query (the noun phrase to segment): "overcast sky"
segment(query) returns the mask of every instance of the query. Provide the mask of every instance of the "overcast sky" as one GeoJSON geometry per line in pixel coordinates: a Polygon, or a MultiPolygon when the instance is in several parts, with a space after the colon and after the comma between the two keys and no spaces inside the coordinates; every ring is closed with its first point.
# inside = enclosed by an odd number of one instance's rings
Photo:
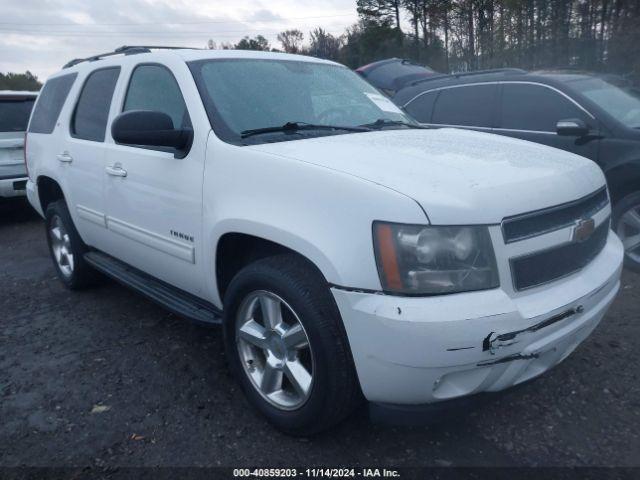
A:
{"type": "Polygon", "coordinates": [[[49,75],[57,71],[70,59],[106,52],[123,45],[171,45],[205,47],[210,37],[218,44],[225,42],[236,42],[245,35],[254,36],[262,33],[274,47],[281,47],[276,39],[277,32],[296,27],[305,32],[305,42],[308,41],[308,31],[319,25],[331,33],[340,34],[357,20],[355,0],[101,0],[1,0],[0,5],[0,72],[22,72],[29,70],[43,80],[49,75]]]}

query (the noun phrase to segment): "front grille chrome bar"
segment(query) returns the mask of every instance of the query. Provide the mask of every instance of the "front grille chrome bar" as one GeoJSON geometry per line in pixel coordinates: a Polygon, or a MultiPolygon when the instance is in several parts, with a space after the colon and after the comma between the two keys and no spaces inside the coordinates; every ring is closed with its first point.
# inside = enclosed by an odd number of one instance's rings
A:
{"type": "Polygon", "coordinates": [[[504,241],[508,244],[548,233],[576,224],[579,220],[590,218],[610,203],[605,186],[599,190],[578,200],[560,205],[510,217],[505,218],[502,223],[502,230],[504,241]]]}

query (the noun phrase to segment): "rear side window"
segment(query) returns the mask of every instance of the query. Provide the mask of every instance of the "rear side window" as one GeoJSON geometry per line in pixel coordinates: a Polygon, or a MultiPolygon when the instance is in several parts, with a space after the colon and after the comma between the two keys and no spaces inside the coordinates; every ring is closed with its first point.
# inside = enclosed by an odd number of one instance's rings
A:
{"type": "Polygon", "coordinates": [[[191,126],[185,102],[178,85],[173,75],[167,68],[157,65],[140,65],[133,71],[127,92],[123,111],[136,110],[146,110],[162,112],[167,114],[172,118],[174,128],[182,128],[191,126]]]}
{"type": "Polygon", "coordinates": [[[432,119],[432,123],[450,125],[485,127],[491,127],[497,87],[493,84],[488,84],[484,85],[478,85],[458,87],[443,89],[435,102],[432,119]]]}
{"type": "Polygon", "coordinates": [[[113,94],[120,71],[119,67],[96,70],[89,75],[82,89],[73,117],[71,129],[72,136],[82,139],[100,142],[104,141],[110,106],[113,94]]]}
{"type": "Polygon", "coordinates": [[[404,109],[417,120],[422,123],[431,123],[433,108],[439,93],[439,91],[433,91],[421,95],[409,103],[404,109]]]}
{"type": "Polygon", "coordinates": [[[574,104],[562,95],[555,91],[543,86],[527,84],[504,84],[502,94],[500,128],[507,129],[548,132],[556,132],[556,125],[559,120],[578,118],[587,121],[583,112],[574,104]]]}
{"type": "Polygon", "coordinates": [[[34,102],[34,98],[27,98],[5,99],[0,99],[0,132],[22,132],[26,131],[29,118],[34,102]]]}
{"type": "Polygon", "coordinates": [[[74,73],[54,78],[47,81],[42,90],[37,101],[29,129],[29,133],[40,133],[49,134],[53,132],[61,110],[78,73],[74,73]]]}

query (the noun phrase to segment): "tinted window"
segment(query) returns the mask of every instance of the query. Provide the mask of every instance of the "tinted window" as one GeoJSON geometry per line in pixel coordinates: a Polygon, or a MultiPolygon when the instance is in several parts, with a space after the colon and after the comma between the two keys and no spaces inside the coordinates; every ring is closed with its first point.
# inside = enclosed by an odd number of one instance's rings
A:
{"type": "Polygon", "coordinates": [[[190,121],[184,100],[177,83],[171,72],[164,67],[156,65],[143,65],[136,67],[131,77],[123,111],[134,110],[146,110],[163,112],[169,115],[173,121],[174,128],[178,128],[190,126],[190,121]]]}
{"type": "Polygon", "coordinates": [[[431,123],[432,112],[436,98],[438,97],[439,91],[434,91],[419,96],[405,107],[405,110],[417,120],[422,123],[431,123]]]}
{"type": "Polygon", "coordinates": [[[113,94],[119,74],[120,68],[110,68],[98,70],[90,74],[85,83],[76,106],[72,124],[72,135],[78,138],[100,142],[104,141],[106,128],[110,106],[113,94]]]}
{"type": "Polygon", "coordinates": [[[441,90],[440,94],[436,100],[432,119],[432,123],[451,125],[455,125],[485,127],[491,127],[493,108],[495,99],[496,85],[476,85],[474,86],[469,86],[450,88],[441,90]]]}
{"type": "Polygon", "coordinates": [[[38,98],[28,132],[37,133],[43,133],[48,134],[52,133],[58,119],[58,117],[70,90],[77,75],[77,72],[52,79],[46,82],[38,98]]]}
{"type": "Polygon", "coordinates": [[[579,118],[585,120],[583,112],[562,95],[546,87],[536,85],[520,84],[503,84],[500,128],[510,129],[551,132],[556,132],[556,125],[559,120],[574,118],[579,118]]]}
{"type": "Polygon", "coordinates": [[[29,118],[34,102],[33,98],[26,99],[0,99],[0,132],[23,132],[26,130],[29,118]]]}
{"type": "Polygon", "coordinates": [[[567,81],[570,86],[579,92],[619,121],[631,128],[640,128],[640,92],[636,89],[628,87],[624,88],[620,88],[602,79],[593,77],[576,79],[567,81]]]}

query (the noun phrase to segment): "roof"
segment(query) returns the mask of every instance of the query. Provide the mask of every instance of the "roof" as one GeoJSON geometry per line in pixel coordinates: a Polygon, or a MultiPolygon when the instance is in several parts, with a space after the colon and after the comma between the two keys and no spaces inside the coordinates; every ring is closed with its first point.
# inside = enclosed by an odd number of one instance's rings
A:
{"type": "Polygon", "coordinates": [[[563,91],[569,87],[572,80],[586,79],[597,75],[580,72],[573,73],[553,71],[540,71],[530,72],[519,69],[497,69],[454,74],[434,76],[414,82],[398,92],[393,101],[400,104],[404,104],[423,92],[444,87],[474,83],[482,83],[506,81],[536,82],[552,86],[563,91]]]}
{"type": "Polygon", "coordinates": [[[427,66],[416,64],[410,61],[399,58],[391,58],[374,62],[360,67],[354,70],[377,88],[385,90],[387,94],[391,95],[411,83],[421,79],[439,74],[427,66]]]}
{"type": "Polygon", "coordinates": [[[169,55],[175,55],[181,58],[186,62],[191,61],[209,59],[264,59],[297,61],[332,64],[339,65],[334,62],[318,58],[277,52],[273,52],[242,50],[215,50],[161,46],[125,46],[117,48],[113,51],[95,55],[85,58],[73,59],[63,66],[63,69],[69,69],[79,65],[84,65],[105,59],[120,56],[140,55],[149,60],[159,57],[169,55]]]}
{"type": "Polygon", "coordinates": [[[284,60],[341,65],[332,61],[319,58],[301,55],[276,52],[257,51],[245,50],[199,50],[195,49],[191,50],[184,49],[184,50],[175,51],[175,54],[183,58],[186,62],[191,61],[209,59],[223,59],[227,58],[242,59],[261,59],[284,60]]]}
{"type": "Polygon", "coordinates": [[[37,96],[39,92],[29,91],[7,90],[0,90],[0,97],[37,97],[37,96]]]}

